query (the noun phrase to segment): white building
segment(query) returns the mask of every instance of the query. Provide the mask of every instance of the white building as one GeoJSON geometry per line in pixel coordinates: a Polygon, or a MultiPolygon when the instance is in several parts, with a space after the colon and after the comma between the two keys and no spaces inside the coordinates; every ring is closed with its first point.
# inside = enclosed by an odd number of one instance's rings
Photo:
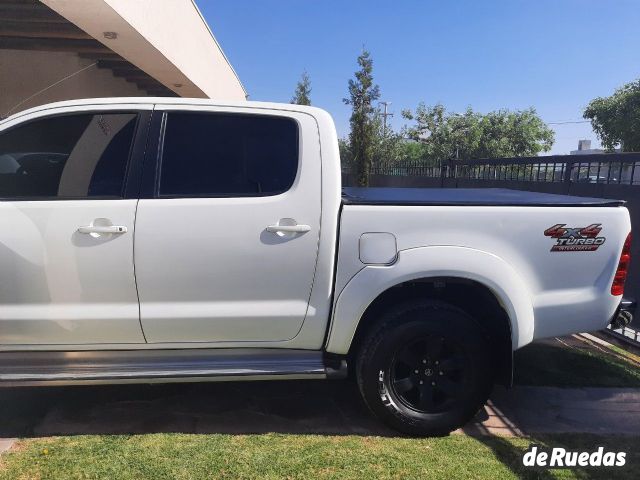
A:
{"type": "MultiPolygon", "coordinates": [[[[591,140],[585,139],[578,141],[578,149],[570,151],[570,155],[585,155],[598,154],[602,154],[606,153],[604,149],[599,149],[591,148],[591,140]]],[[[621,149],[617,148],[619,149],[615,149],[613,153],[621,153],[621,149]]]]}
{"type": "Polygon", "coordinates": [[[0,0],[0,118],[34,106],[54,101],[80,98],[114,96],[174,96],[236,100],[246,100],[246,91],[194,2],[187,0],[0,0]]]}

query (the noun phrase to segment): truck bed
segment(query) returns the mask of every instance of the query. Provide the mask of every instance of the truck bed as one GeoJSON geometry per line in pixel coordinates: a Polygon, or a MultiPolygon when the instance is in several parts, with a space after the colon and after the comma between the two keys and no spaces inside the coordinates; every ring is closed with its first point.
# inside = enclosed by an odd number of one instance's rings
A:
{"type": "Polygon", "coordinates": [[[342,195],[342,202],[347,205],[393,205],[446,206],[533,206],[592,207],[596,206],[609,207],[616,207],[624,205],[625,201],[619,200],[583,197],[495,188],[372,188],[344,187],[342,195]]]}

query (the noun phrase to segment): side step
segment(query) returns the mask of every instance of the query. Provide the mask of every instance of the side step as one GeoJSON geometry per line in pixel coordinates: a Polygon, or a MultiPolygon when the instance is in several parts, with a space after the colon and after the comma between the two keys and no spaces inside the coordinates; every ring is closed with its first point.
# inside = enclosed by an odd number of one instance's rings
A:
{"type": "Polygon", "coordinates": [[[200,381],[215,381],[326,378],[331,369],[325,367],[322,351],[271,349],[190,349],[182,350],[74,351],[70,352],[43,351],[31,352],[0,352],[0,386],[18,386],[127,383],[154,383],[200,381]]]}

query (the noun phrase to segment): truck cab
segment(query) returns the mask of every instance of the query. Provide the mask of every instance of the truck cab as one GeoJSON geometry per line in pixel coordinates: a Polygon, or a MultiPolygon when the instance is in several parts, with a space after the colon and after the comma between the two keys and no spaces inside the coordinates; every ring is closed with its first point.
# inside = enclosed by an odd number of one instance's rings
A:
{"type": "MultiPolygon", "coordinates": [[[[1,176],[5,185],[0,215],[12,255],[5,257],[3,272],[11,272],[13,286],[0,293],[2,345],[44,345],[58,349],[87,344],[115,346],[128,344],[246,346],[259,345],[322,348],[322,334],[311,341],[302,331],[306,317],[313,323],[320,317],[328,321],[337,221],[340,201],[339,164],[322,164],[320,132],[315,115],[283,109],[175,103],[149,103],[108,102],[43,109],[4,122],[1,138],[3,155],[17,163],[1,176]],[[306,340],[292,341],[302,333],[306,340]]],[[[325,146],[325,155],[334,154],[331,143],[325,146]]]]}

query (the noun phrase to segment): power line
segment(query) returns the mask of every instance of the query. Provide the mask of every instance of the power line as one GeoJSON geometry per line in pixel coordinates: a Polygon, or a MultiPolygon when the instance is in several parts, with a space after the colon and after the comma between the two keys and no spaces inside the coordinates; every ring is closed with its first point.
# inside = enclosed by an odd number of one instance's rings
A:
{"type": "Polygon", "coordinates": [[[94,62],[66,76],[44,88],[29,96],[23,100],[7,111],[5,116],[7,117],[14,111],[19,107],[28,101],[50,89],[71,78],[94,66],[96,66],[98,62],[94,62]]]}
{"type": "Polygon", "coordinates": [[[551,122],[547,122],[548,125],[558,125],[569,124],[573,124],[590,123],[590,120],[577,120],[573,121],[567,121],[551,122]]]}

